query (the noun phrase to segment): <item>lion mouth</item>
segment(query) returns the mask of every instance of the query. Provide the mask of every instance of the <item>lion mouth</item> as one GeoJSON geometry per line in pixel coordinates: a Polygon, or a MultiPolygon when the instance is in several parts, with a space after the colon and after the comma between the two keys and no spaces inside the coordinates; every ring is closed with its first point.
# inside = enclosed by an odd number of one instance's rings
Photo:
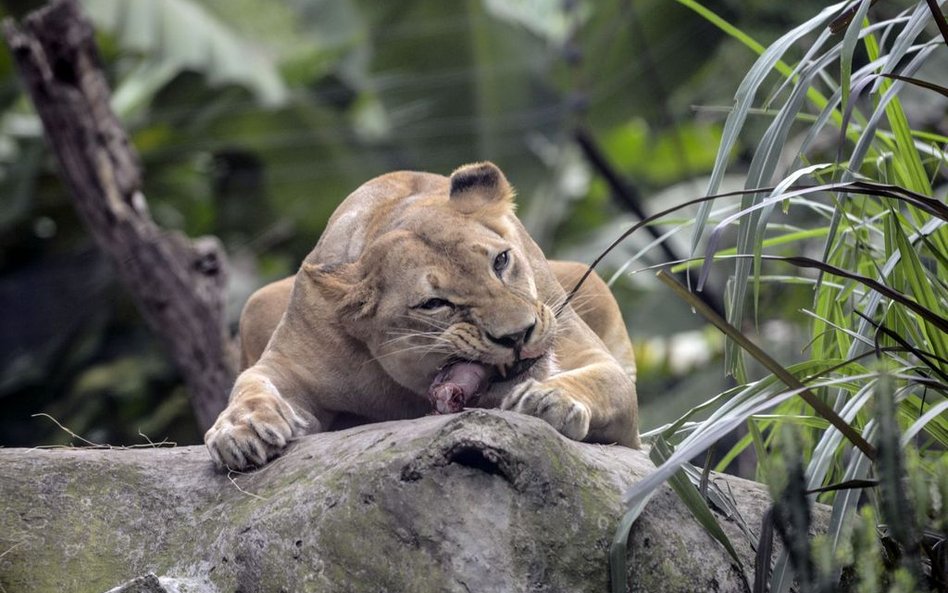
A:
{"type": "Polygon", "coordinates": [[[509,364],[502,363],[494,366],[494,374],[491,379],[491,383],[513,381],[531,369],[543,356],[525,359],[520,359],[513,363],[509,364]]]}
{"type": "Polygon", "coordinates": [[[475,403],[481,394],[488,389],[491,384],[511,382],[527,373],[543,356],[534,358],[520,359],[510,364],[489,365],[482,362],[459,359],[451,361],[441,368],[431,384],[427,394],[434,412],[439,414],[459,412],[467,405],[475,403]]]}

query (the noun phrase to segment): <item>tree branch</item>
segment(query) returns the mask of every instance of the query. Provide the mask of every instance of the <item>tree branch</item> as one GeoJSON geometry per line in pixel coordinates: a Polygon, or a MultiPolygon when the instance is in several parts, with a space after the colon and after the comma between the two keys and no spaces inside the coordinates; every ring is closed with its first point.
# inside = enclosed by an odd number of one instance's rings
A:
{"type": "Polygon", "coordinates": [[[103,74],[91,24],[82,15],[76,0],[59,0],[27,17],[21,28],[8,18],[3,24],[3,32],[23,82],[44,125],[47,141],[57,157],[61,175],[80,215],[100,248],[107,253],[150,327],[163,338],[190,391],[192,406],[200,425],[207,428],[224,407],[234,377],[236,359],[225,322],[226,257],[220,243],[214,237],[202,237],[193,242],[179,233],[165,232],[153,223],[141,187],[141,174],[137,155],[110,105],[110,90],[103,74]]]}

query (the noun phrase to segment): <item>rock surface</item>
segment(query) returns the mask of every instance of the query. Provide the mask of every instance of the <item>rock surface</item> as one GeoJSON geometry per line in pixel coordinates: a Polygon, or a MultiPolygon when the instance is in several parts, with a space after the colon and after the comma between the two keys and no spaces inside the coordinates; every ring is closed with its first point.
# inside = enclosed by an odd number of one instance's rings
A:
{"type": "MultiPolygon", "coordinates": [[[[643,451],[571,442],[539,419],[508,412],[472,410],[458,414],[376,424],[305,437],[292,445],[284,455],[253,473],[228,475],[215,471],[204,447],[107,450],[57,449],[0,449],[0,585],[5,592],[103,592],[154,574],[168,591],[273,592],[317,591],[600,592],[608,590],[608,548],[621,513],[623,490],[654,468],[643,451]]],[[[744,591],[744,582],[725,551],[698,524],[667,487],[649,503],[630,535],[628,583],[631,591],[744,591]]],[[[747,523],[756,529],[769,500],[761,485],[724,476],[747,523]]],[[[751,546],[731,521],[721,521],[747,566],[753,566],[751,546]]]]}

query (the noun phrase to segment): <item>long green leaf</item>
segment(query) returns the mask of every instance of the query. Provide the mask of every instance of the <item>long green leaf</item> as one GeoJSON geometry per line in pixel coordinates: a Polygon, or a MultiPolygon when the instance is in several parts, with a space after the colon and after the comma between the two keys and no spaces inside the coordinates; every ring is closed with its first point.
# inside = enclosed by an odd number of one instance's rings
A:
{"type": "Polygon", "coordinates": [[[925,0],[932,14],[932,17],[935,21],[946,45],[948,45],[948,20],[946,20],[945,15],[939,10],[938,5],[939,3],[935,0],[925,0]]]}
{"type": "MultiPolygon", "coordinates": [[[[707,532],[722,544],[732,558],[743,571],[743,563],[726,534],[721,527],[707,503],[683,471],[679,470],[668,480],[669,484],[692,514],[707,532]]],[[[668,443],[660,437],[653,442],[649,455],[656,465],[660,465],[669,459],[673,451],[668,443]]]]}
{"type": "Polygon", "coordinates": [[[628,538],[632,527],[646,505],[658,489],[653,489],[631,506],[621,518],[616,528],[609,551],[610,589],[612,593],[626,593],[628,538]]]}
{"type": "MultiPolygon", "coordinates": [[[[948,424],[945,415],[948,410],[948,399],[933,406],[925,413],[918,418],[902,435],[902,447],[908,445],[916,436],[920,431],[934,423],[948,424]]],[[[948,446],[948,426],[943,426],[939,432],[942,436],[939,440],[942,447],[948,446]]]]}
{"type": "Polygon", "coordinates": [[[846,30],[842,46],[842,50],[840,56],[840,71],[841,101],[842,105],[847,105],[849,97],[850,79],[852,71],[852,63],[853,55],[862,25],[864,19],[870,5],[875,0],[863,0],[858,6],[852,21],[846,30]]]}
{"type": "Polygon", "coordinates": [[[817,269],[835,275],[855,280],[871,288],[875,291],[903,305],[916,313],[929,323],[942,332],[948,332],[948,319],[936,312],[942,308],[939,306],[932,310],[902,294],[871,278],[857,274],[848,271],[810,258],[794,256],[782,257],[768,255],[767,259],[774,261],[783,261],[800,267],[817,269]]]}
{"type": "MultiPolygon", "coordinates": [[[[943,86],[930,82],[911,77],[894,74],[881,74],[880,76],[891,79],[909,83],[915,86],[936,92],[948,98],[948,87],[943,86]]],[[[910,130],[914,136],[915,130],[910,130]]]]}
{"type": "MultiPolygon", "coordinates": [[[[725,123],[716,161],[706,190],[706,194],[713,194],[717,192],[725,171],[728,157],[742,128],[757,92],[764,80],[775,67],[783,74],[788,76],[793,72],[790,68],[781,64],[781,58],[787,50],[801,38],[824,25],[845,3],[841,3],[825,8],[820,14],[790,31],[761,52],[760,56],[742,82],[735,95],[735,104],[725,123]]],[[[692,239],[692,254],[697,249],[711,205],[702,205],[697,213],[695,232],[692,239]]],[[[826,105],[826,100],[815,88],[806,94],[821,108],[826,105]]],[[[692,2],[681,2],[694,10],[696,5],[692,2]]],[[[720,26],[724,19],[717,18],[711,22],[720,26]]],[[[724,31],[733,33],[733,27],[724,31]]]]}
{"type": "MultiPolygon", "coordinates": [[[[827,191],[835,191],[847,198],[849,194],[883,196],[905,202],[943,220],[948,220],[948,206],[941,202],[930,197],[898,186],[862,181],[851,181],[844,183],[797,187],[789,187],[783,192],[756,203],[726,217],[716,225],[709,237],[705,252],[708,264],[717,250],[722,234],[731,223],[749,214],[778,202],[791,198],[827,191]]],[[[711,269],[707,266],[702,269],[697,285],[698,290],[703,288],[711,269]]],[[[749,189],[743,193],[752,193],[757,190],[749,189]]],[[[776,188],[759,190],[773,192],[776,188]]]]}
{"type": "Polygon", "coordinates": [[[874,448],[861,438],[857,432],[837,415],[835,411],[815,396],[798,380],[783,367],[735,328],[722,319],[702,302],[691,295],[684,286],[667,273],[659,272],[658,277],[714,325],[724,332],[788,386],[794,389],[801,389],[800,396],[821,416],[827,419],[864,453],[871,458],[875,455],[874,448]]]}
{"type": "MultiPolygon", "coordinates": [[[[929,276],[918,257],[917,253],[906,237],[899,224],[894,222],[890,226],[894,235],[898,249],[901,255],[900,264],[897,270],[902,270],[902,275],[908,283],[915,298],[921,306],[933,311],[944,310],[944,305],[934,293],[929,276]]],[[[948,358],[948,326],[942,327],[923,315],[924,331],[933,354],[939,358],[948,358]]],[[[940,367],[943,372],[948,371],[948,366],[941,363],[940,367]]]]}
{"type": "Polygon", "coordinates": [[[754,593],[767,593],[767,584],[769,580],[771,568],[771,560],[773,552],[774,527],[773,524],[773,509],[771,506],[764,514],[761,520],[760,536],[755,561],[755,579],[752,591],[754,593]]]}
{"type": "MultiPolygon", "coordinates": [[[[701,423],[700,430],[694,432],[678,445],[673,454],[652,473],[629,488],[623,498],[629,508],[617,527],[610,550],[610,573],[613,577],[613,590],[618,591],[616,583],[622,583],[625,573],[628,535],[632,525],[662,484],[670,478],[681,466],[733,430],[751,416],[760,414],[800,394],[806,387],[788,390],[773,389],[779,386],[772,376],[768,381],[757,382],[768,384],[772,389],[760,391],[757,384],[749,387],[754,390],[753,395],[730,401],[731,406],[722,406],[706,421],[701,423]],[[724,408],[728,408],[728,414],[723,414],[724,408]]],[[[846,381],[855,381],[874,378],[876,373],[859,376],[849,376],[844,379],[833,379],[815,384],[814,388],[836,385],[846,381]]]]}

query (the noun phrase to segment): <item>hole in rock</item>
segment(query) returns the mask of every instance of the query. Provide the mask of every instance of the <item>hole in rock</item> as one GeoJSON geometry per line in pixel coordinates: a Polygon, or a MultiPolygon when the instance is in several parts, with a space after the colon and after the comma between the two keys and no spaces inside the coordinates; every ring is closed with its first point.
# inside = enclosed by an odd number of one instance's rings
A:
{"type": "Polygon", "coordinates": [[[493,456],[478,448],[471,446],[463,446],[452,450],[448,456],[448,462],[454,463],[476,469],[492,475],[500,475],[506,479],[507,477],[500,467],[497,461],[492,459],[493,456]]]}

